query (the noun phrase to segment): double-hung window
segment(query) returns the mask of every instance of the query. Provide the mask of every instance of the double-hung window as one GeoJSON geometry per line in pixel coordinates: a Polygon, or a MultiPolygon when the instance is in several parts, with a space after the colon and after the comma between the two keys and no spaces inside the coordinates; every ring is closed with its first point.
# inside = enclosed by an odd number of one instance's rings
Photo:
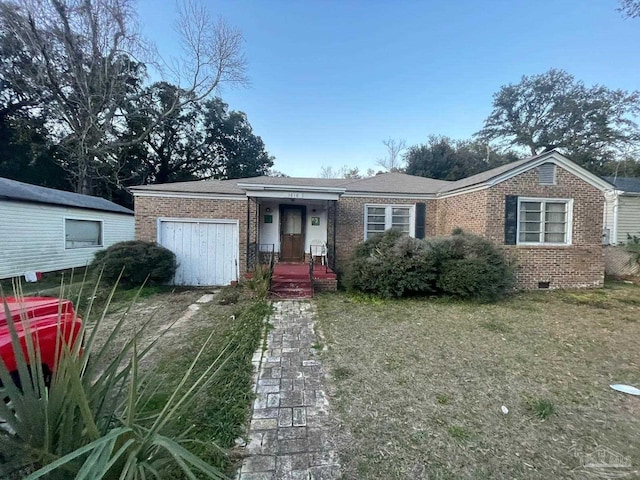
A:
{"type": "Polygon", "coordinates": [[[411,205],[407,206],[381,205],[367,205],[365,208],[365,239],[369,239],[384,232],[385,230],[392,229],[398,230],[410,236],[414,236],[414,223],[415,207],[411,205]]]}
{"type": "Polygon", "coordinates": [[[518,244],[536,244],[567,245],[571,244],[572,201],[565,199],[550,199],[518,198],[518,244]]]}
{"type": "Polygon", "coordinates": [[[96,220],[89,220],[71,219],[67,218],[65,221],[65,249],[71,249],[91,247],[98,247],[102,246],[102,221],[96,220]]]}

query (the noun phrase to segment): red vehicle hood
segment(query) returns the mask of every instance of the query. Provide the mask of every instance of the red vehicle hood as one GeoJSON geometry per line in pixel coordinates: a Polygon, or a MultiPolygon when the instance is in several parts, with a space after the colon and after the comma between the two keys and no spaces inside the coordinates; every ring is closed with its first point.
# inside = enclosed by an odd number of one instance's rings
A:
{"type": "Polygon", "coordinates": [[[58,314],[74,313],[72,303],[68,300],[63,300],[51,297],[26,297],[19,299],[12,297],[4,297],[0,303],[0,325],[5,325],[7,322],[6,307],[8,307],[10,316],[15,323],[19,323],[22,314],[31,319],[38,317],[49,317],[53,316],[57,318],[58,314]]]}

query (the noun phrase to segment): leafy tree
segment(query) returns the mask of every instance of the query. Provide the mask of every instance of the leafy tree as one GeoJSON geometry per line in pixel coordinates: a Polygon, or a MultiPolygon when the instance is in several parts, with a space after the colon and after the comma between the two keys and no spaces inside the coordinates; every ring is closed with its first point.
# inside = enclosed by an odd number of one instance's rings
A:
{"type": "Polygon", "coordinates": [[[42,118],[31,116],[24,108],[13,111],[0,107],[0,157],[0,176],[18,181],[65,190],[71,190],[71,184],[67,182],[65,172],[55,161],[56,148],[47,141],[47,132],[42,118]]]}
{"type": "Polygon", "coordinates": [[[243,178],[268,174],[275,158],[268,154],[263,141],[260,136],[255,135],[245,113],[236,111],[229,111],[226,103],[217,97],[206,102],[204,106],[204,126],[206,155],[213,161],[211,168],[211,176],[222,179],[243,178]]]}
{"type": "Polygon", "coordinates": [[[177,86],[164,82],[158,82],[147,88],[145,94],[129,106],[125,115],[127,127],[121,138],[125,144],[128,139],[136,138],[151,127],[149,132],[140,143],[135,143],[121,150],[116,163],[118,170],[111,176],[119,178],[125,185],[154,184],[211,177],[212,161],[205,157],[203,145],[204,141],[203,110],[201,103],[184,104],[174,108],[158,122],[154,121],[170,108],[185,93],[177,86]]]}
{"type": "Polygon", "coordinates": [[[242,36],[222,22],[214,23],[203,8],[190,2],[180,12],[177,29],[181,37],[184,55],[174,63],[176,77],[188,79],[188,85],[181,92],[186,93],[154,119],[137,137],[121,141],[122,109],[133,104],[146,93],[142,87],[147,68],[136,59],[144,55],[148,48],[133,27],[135,22],[131,0],[15,0],[0,2],[0,43],[10,45],[13,55],[10,60],[0,62],[0,78],[11,83],[30,104],[46,111],[48,120],[54,127],[49,130],[65,151],[61,166],[68,171],[78,193],[92,193],[94,180],[113,172],[113,155],[120,148],[141,142],[153,128],[176,109],[207,97],[223,82],[244,82],[244,59],[240,51],[242,36]]]}
{"type": "MultiPolygon", "coordinates": [[[[153,184],[211,178],[237,178],[263,175],[268,173],[273,161],[260,137],[255,135],[244,112],[228,111],[228,105],[218,97],[204,103],[192,103],[175,108],[162,122],[154,124],[152,129],[141,143],[132,145],[123,150],[116,164],[120,170],[114,175],[121,179],[123,185],[153,184]]],[[[177,86],[161,82],[149,87],[148,92],[132,109],[133,115],[127,116],[128,128],[124,138],[136,137],[140,131],[146,130],[153,119],[175,101],[176,97],[184,95],[177,86]]]]}
{"type": "Polygon", "coordinates": [[[494,96],[493,110],[476,136],[483,141],[500,141],[504,145],[525,148],[533,155],[555,148],[560,148],[575,161],[597,171],[608,160],[616,158],[630,146],[634,145],[640,137],[640,131],[633,119],[640,109],[640,93],[609,89],[599,85],[588,87],[563,70],[552,69],[542,75],[524,76],[519,84],[503,86],[494,96]]]}
{"type": "Polygon", "coordinates": [[[480,142],[471,141],[453,140],[445,136],[430,135],[426,143],[410,147],[405,156],[407,164],[406,173],[419,176],[443,180],[458,180],[516,160],[517,156],[513,152],[499,153],[492,151],[489,146],[480,142]]]}

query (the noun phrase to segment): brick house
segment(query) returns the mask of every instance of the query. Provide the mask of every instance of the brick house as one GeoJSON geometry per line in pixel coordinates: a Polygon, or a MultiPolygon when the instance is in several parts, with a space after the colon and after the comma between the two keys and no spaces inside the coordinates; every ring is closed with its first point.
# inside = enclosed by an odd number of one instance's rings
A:
{"type": "Polygon", "coordinates": [[[456,228],[483,236],[498,244],[517,263],[517,285],[524,289],[582,287],[601,287],[604,279],[602,236],[604,195],[613,188],[610,184],[575,164],[554,150],[454,182],[386,172],[366,179],[339,179],[260,177],[220,181],[212,180],[135,187],[136,238],[157,241],[176,252],[180,266],[174,283],[192,285],[228,284],[253,268],[257,262],[273,253],[279,262],[303,262],[322,248],[331,269],[341,271],[348,260],[356,244],[389,228],[396,228],[418,238],[449,234],[456,228]]]}

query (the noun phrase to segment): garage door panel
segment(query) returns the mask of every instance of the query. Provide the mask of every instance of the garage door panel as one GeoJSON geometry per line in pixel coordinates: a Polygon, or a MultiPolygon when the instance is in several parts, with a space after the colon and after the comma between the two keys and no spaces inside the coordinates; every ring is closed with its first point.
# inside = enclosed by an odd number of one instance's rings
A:
{"type": "Polygon", "coordinates": [[[209,286],[214,285],[226,285],[237,279],[237,266],[239,246],[238,227],[237,223],[202,220],[181,221],[177,220],[161,220],[159,227],[159,243],[174,252],[179,263],[173,283],[177,285],[209,286]]]}

